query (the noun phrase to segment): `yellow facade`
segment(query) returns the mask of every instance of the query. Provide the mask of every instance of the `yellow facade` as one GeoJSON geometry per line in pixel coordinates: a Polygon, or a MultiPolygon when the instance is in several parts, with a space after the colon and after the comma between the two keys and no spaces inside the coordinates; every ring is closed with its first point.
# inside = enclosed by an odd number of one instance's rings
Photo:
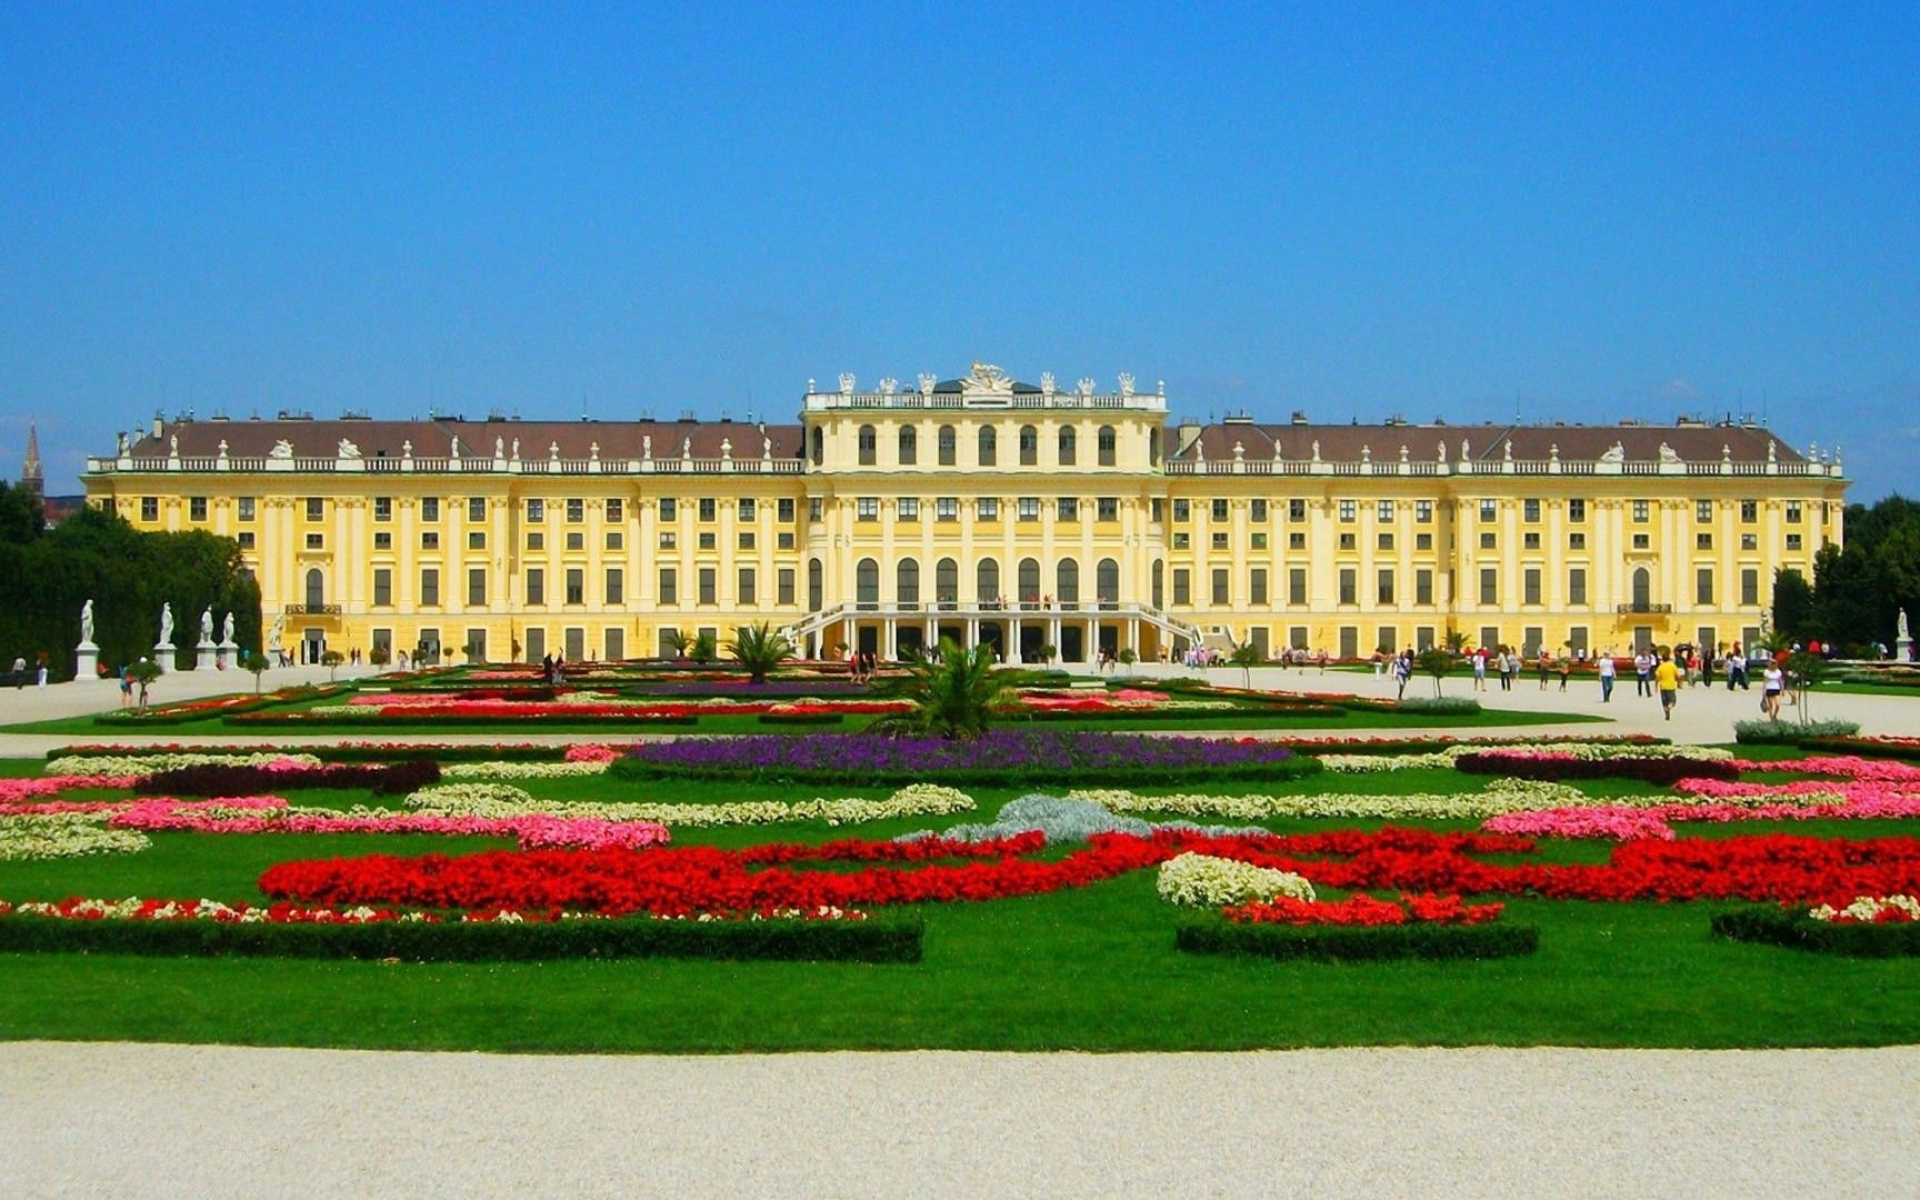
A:
{"type": "Polygon", "coordinates": [[[766,620],[820,655],[860,646],[889,657],[942,636],[1076,663],[1125,649],[1150,659],[1198,642],[1359,655],[1463,635],[1468,643],[1625,650],[1636,643],[1751,641],[1762,628],[1778,566],[1807,572],[1822,545],[1841,540],[1844,479],[1839,462],[1805,458],[1754,426],[1318,426],[1307,423],[1168,425],[1164,391],[1017,384],[993,367],[953,381],[807,391],[797,426],[707,422],[331,421],[165,422],[89,465],[87,494],[145,529],[202,529],[237,538],[263,592],[263,623],[299,656],[380,648],[459,660],[638,658],[660,654],[672,639],[766,620]]]}

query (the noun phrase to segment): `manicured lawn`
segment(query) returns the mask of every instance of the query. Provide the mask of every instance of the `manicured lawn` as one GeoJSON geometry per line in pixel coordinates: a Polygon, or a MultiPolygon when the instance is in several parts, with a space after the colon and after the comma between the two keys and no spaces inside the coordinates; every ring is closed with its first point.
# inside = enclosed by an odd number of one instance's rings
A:
{"type": "MultiPolygon", "coordinates": [[[[1920,960],[1856,961],[1709,939],[1707,919],[1723,905],[1509,901],[1506,919],[1540,926],[1537,956],[1488,962],[1334,965],[1181,955],[1172,946],[1180,911],[1156,898],[1152,870],[1078,890],[977,904],[924,905],[926,961],[915,966],[648,961],[435,965],[267,960],[168,960],[98,955],[0,955],[0,1037],[204,1041],[281,1045],[481,1050],[718,1052],[856,1048],[1171,1050],[1371,1044],[1665,1046],[1877,1045],[1920,1041],[1920,960]]],[[[162,833],[140,854],[49,862],[0,863],[0,897],[49,899],[69,895],[258,898],[254,880],[274,861],[330,855],[456,853],[510,844],[492,839],[410,836],[209,835],[162,833]]],[[[544,799],[718,801],[886,794],[888,790],[634,782],[587,778],[522,784],[544,799]]],[[[986,817],[1018,789],[981,790],[981,814],[835,827],[822,823],[674,831],[676,843],[729,846],[881,836],[986,817]]],[[[1484,780],[1444,770],[1407,770],[1202,791],[1402,793],[1475,790],[1484,780]]],[[[1838,822],[1685,827],[1684,836],[1721,837],[1773,831],[1851,838],[1920,834],[1920,822],[1838,822]]],[[[1601,861],[1612,848],[1598,842],[1543,842],[1548,860],[1601,861]]],[[[297,805],[367,803],[365,792],[296,792],[297,805]]],[[[1276,831],[1377,827],[1378,821],[1273,821],[1276,831]]],[[[1611,779],[1582,785],[1593,794],[1622,795],[1645,786],[1611,779]]],[[[37,773],[39,764],[0,763],[0,775],[37,773]]],[[[1433,828],[1471,829],[1473,821],[1429,821],[1433,828]]]]}

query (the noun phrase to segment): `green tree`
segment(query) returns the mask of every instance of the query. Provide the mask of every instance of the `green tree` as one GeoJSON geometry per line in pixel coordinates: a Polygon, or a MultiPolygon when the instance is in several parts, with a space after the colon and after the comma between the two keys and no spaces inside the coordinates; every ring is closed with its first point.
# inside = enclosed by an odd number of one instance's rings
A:
{"type": "Polygon", "coordinates": [[[337,680],[337,667],[345,661],[345,657],[339,650],[329,649],[322,654],[321,663],[330,669],[330,682],[337,680]]]}
{"type": "Polygon", "coordinates": [[[146,658],[142,658],[127,667],[129,676],[135,683],[138,689],[138,705],[143,711],[147,705],[147,688],[163,674],[158,663],[146,658]]]}
{"type": "Polygon", "coordinates": [[[1431,647],[1419,653],[1415,661],[1420,670],[1433,679],[1434,694],[1437,698],[1442,695],[1442,683],[1454,666],[1455,658],[1449,651],[1431,647]]]}
{"type": "Polygon", "coordinates": [[[1120,650],[1117,657],[1119,662],[1124,665],[1129,667],[1135,664],[1138,658],[1137,653],[1130,647],[1125,647],[1120,650]]]}
{"type": "Polygon", "coordinates": [[[1804,725],[1812,720],[1810,712],[1810,695],[1813,689],[1825,680],[1828,669],[1825,657],[1802,650],[1790,654],[1785,665],[1788,685],[1792,693],[1800,722],[1804,725]]]}
{"type": "Polygon", "coordinates": [[[1257,648],[1250,643],[1236,648],[1230,657],[1229,661],[1243,670],[1243,687],[1251,689],[1250,674],[1251,667],[1265,661],[1257,648]]]}
{"type": "Polygon", "coordinates": [[[271,664],[265,655],[256,651],[246,653],[240,665],[255,676],[256,684],[256,695],[260,694],[262,690],[262,682],[264,673],[269,669],[271,664]]]}
{"type": "Polygon", "coordinates": [[[738,627],[734,638],[726,647],[728,653],[748,672],[751,684],[765,683],[769,674],[782,662],[794,656],[794,646],[784,635],[771,630],[767,622],[763,621],[758,624],[738,627]]]}
{"type": "Polygon", "coordinates": [[[1006,704],[1007,682],[996,670],[992,646],[983,644],[966,651],[952,640],[943,638],[934,653],[908,658],[909,679],[905,693],[915,706],[910,712],[876,722],[872,728],[881,733],[911,733],[953,739],[973,739],[986,732],[997,712],[1006,704]]]}

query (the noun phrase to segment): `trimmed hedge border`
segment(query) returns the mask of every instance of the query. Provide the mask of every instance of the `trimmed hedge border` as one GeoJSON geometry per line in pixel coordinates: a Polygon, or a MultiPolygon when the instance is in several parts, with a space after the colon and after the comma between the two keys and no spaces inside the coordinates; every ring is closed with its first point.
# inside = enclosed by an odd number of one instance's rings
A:
{"type": "Polygon", "coordinates": [[[209,921],[79,920],[15,915],[0,918],[0,953],[89,953],[176,957],[264,957],[375,960],[391,958],[417,962],[496,962],[564,959],[662,957],[738,960],[918,963],[922,959],[923,922],[918,919],[872,918],[860,921],[739,921],[709,922],[643,919],[588,919],[518,924],[468,923],[271,924],[209,921]]]}
{"type": "Polygon", "coordinates": [[[1454,762],[1455,769],[1463,773],[1482,775],[1499,775],[1530,780],[1554,782],[1571,779],[1625,778],[1665,787],[1685,778],[1703,778],[1729,782],[1739,781],[1740,771],[1732,761],[1681,758],[1533,759],[1490,752],[1477,752],[1459,755],[1454,762]]]}
{"type": "Polygon", "coordinates": [[[1898,759],[1920,759],[1920,743],[1894,744],[1877,741],[1871,738],[1847,736],[1815,736],[1801,739],[1798,745],[1803,749],[1835,754],[1898,759]]]}
{"type": "Polygon", "coordinates": [[[1175,946],[1186,953],[1242,955],[1284,960],[1307,959],[1322,961],[1362,962],[1414,958],[1445,961],[1490,959],[1532,955],[1538,948],[1538,927],[1517,924],[1447,925],[1424,923],[1370,927],[1235,923],[1213,914],[1184,919],[1176,930],[1175,946]]]}
{"type": "Polygon", "coordinates": [[[1812,920],[1803,909],[1790,909],[1774,906],[1752,906],[1712,916],[1710,927],[1713,935],[1724,939],[1853,957],[1888,958],[1920,955],[1920,922],[1841,923],[1812,920]]]}

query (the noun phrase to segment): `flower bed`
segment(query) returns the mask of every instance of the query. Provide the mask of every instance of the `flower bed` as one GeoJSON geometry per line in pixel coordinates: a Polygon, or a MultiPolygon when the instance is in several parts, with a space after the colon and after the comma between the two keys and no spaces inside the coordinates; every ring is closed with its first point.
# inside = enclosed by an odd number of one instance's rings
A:
{"type": "Polygon", "coordinates": [[[814,820],[836,825],[919,816],[947,815],[975,810],[975,801],[966,793],[940,785],[918,784],[901,788],[884,800],[845,798],[793,802],[755,801],[720,804],[538,801],[522,789],[496,785],[446,785],[422,790],[407,798],[408,805],[439,814],[509,817],[535,810],[556,817],[655,822],[672,827],[751,825],[814,820]]]}
{"type": "Polygon", "coordinates": [[[151,773],[133,781],[133,791],[144,795],[245,796],[269,791],[311,789],[368,789],[375,795],[404,795],[440,780],[440,767],[431,759],[418,759],[386,766],[358,765],[301,766],[280,761],[263,765],[200,764],[151,773]]]}
{"type": "Polygon", "coordinates": [[[1836,736],[1807,737],[1800,740],[1799,745],[1811,751],[1862,756],[1904,758],[1920,758],[1920,738],[1892,736],[1836,736]]]}
{"type": "Polygon", "coordinates": [[[288,905],[223,905],[208,901],[69,901],[58,904],[0,905],[0,952],[108,953],[175,956],[237,956],[416,961],[523,961],[574,958],[674,957],[741,960],[919,962],[922,956],[923,923],[913,918],[866,919],[865,914],[841,910],[773,911],[702,921],[580,919],[581,913],[496,911],[443,920],[439,914],[369,909],[317,909],[288,905]]]}
{"type": "Polygon", "coordinates": [[[1328,925],[1362,927],[1379,927],[1423,923],[1447,925],[1478,925],[1498,920],[1505,906],[1499,903],[1468,905],[1458,895],[1402,894],[1397,902],[1383,901],[1361,892],[1339,901],[1316,901],[1309,892],[1306,897],[1276,896],[1273,900],[1242,903],[1223,909],[1221,916],[1229,922],[1247,924],[1328,925]]]}
{"type": "Polygon", "coordinates": [[[1314,795],[1223,795],[1201,794],[1142,795],[1125,789],[1075,789],[1068,798],[1098,803],[1117,813],[1165,813],[1188,817],[1221,817],[1240,820],[1327,818],[1344,819],[1481,819],[1492,815],[1594,803],[1583,793],[1567,785],[1495,778],[1476,791],[1465,793],[1412,793],[1385,795],[1327,793],[1314,795]]]}
{"type": "Polygon", "coordinates": [[[50,777],[89,777],[97,780],[138,778],[158,772],[198,766],[270,766],[319,767],[320,759],[310,754],[291,754],[278,751],[260,752],[237,751],[228,753],[167,751],[158,753],[64,755],[48,762],[43,772],[50,777]]]}
{"type": "Polygon", "coordinates": [[[401,813],[356,807],[345,812],[329,809],[293,809],[279,796],[252,796],[187,803],[169,798],[132,803],[112,814],[108,823],[113,829],[231,834],[422,834],[516,838],[522,849],[575,848],[639,848],[668,842],[668,830],[656,822],[524,812],[498,816],[401,813]]]}
{"type": "Polygon", "coordinates": [[[1475,749],[1523,745],[1536,748],[1569,748],[1576,746],[1592,748],[1588,752],[1597,752],[1603,748],[1631,748],[1643,751],[1668,745],[1667,739],[1642,734],[1622,735],[1583,735],[1532,736],[1518,744],[1513,737],[1485,736],[1461,738],[1446,736],[1363,738],[1323,738],[1293,741],[1294,747],[1303,754],[1322,755],[1336,753],[1351,755],[1423,755],[1446,751],[1466,752],[1475,749]]]}
{"type": "Polygon", "coordinates": [[[1689,756],[1649,757],[1611,756],[1591,759],[1564,752],[1529,750],[1492,750],[1456,755],[1453,768],[1467,774],[1495,775],[1553,782],[1570,779],[1624,778],[1665,786],[1683,779],[1700,778],[1737,781],[1740,769],[1731,762],[1700,759],[1689,756]]]}
{"type": "Polygon", "coordinates": [[[1814,952],[1865,958],[1890,958],[1920,955],[1920,924],[1910,920],[1865,922],[1846,922],[1814,918],[1808,909],[1769,905],[1748,907],[1714,915],[1710,922],[1712,935],[1731,940],[1777,946],[1814,952]]]}
{"type": "Polygon", "coordinates": [[[1311,884],[1297,874],[1253,866],[1236,860],[1188,852],[1161,863],[1157,873],[1156,890],[1161,899],[1179,905],[1214,907],[1285,897],[1297,903],[1311,904],[1315,894],[1311,884]]]}
{"type": "Polygon", "coordinates": [[[704,778],[760,781],[835,782],[863,785],[920,782],[995,786],[1055,782],[1168,782],[1232,778],[1295,779],[1318,771],[1318,763],[1273,742],[1031,730],[995,730],[974,741],[831,734],[802,738],[759,736],[635,745],[610,772],[619,779],[704,778]]]}
{"type": "MultiPolygon", "coordinates": [[[[90,770],[81,760],[104,758],[124,760],[127,764],[139,764],[161,756],[176,756],[167,766],[189,765],[194,762],[232,763],[285,759],[318,766],[323,762],[387,762],[396,758],[429,757],[444,763],[458,761],[572,761],[575,753],[608,749],[603,747],[520,744],[457,744],[414,742],[353,742],[303,748],[303,753],[295,755],[276,751],[262,753],[252,746],[222,748],[176,744],[141,746],[106,744],[75,744],[48,751],[49,773],[79,774],[90,770]],[[68,769],[56,773],[50,764],[58,762],[68,769]]],[[[142,766],[141,773],[166,767],[142,766]]]]}
{"type": "Polygon", "coordinates": [[[98,813],[55,812],[0,815],[0,861],[45,860],[142,851],[150,845],[149,839],[137,832],[106,828],[98,813]]]}

